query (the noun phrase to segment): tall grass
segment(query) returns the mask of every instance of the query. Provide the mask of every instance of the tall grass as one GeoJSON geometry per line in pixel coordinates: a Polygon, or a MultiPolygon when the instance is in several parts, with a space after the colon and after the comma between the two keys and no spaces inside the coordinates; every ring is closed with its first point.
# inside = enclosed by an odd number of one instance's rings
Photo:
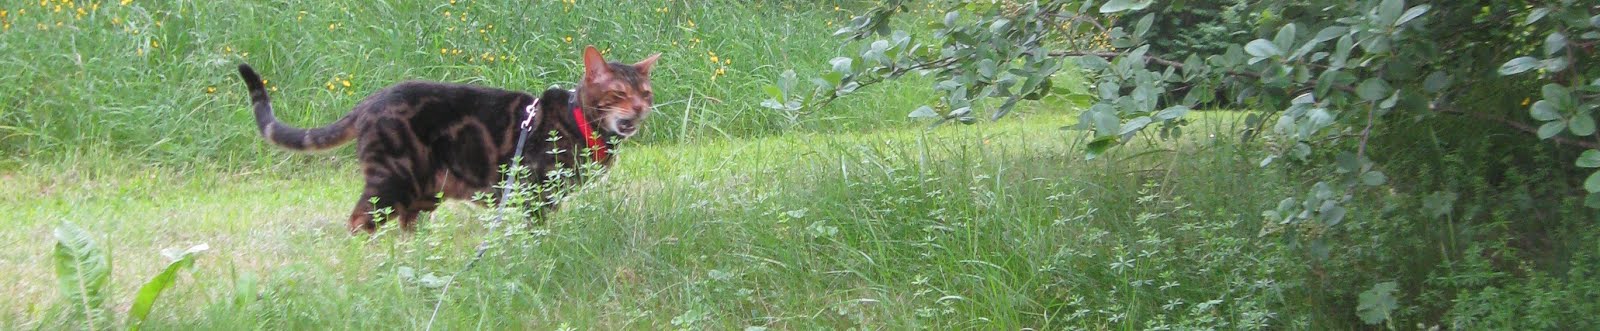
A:
{"type": "MultiPolygon", "coordinates": [[[[740,329],[751,326],[778,329],[836,328],[1039,329],[1250,328],[1340,326],[1292,299],[1306,294],[1295,251],[1258,234],[1261,225],[1253,209],[1237,207],[1270,203],[1293,184],[1283,175],[1254,167],[1254,150],[1235,145],[1230,115],[1209,114],[1181,144],[1140,144],[1091,161],[1069,151],[1083,143],[1081,135],[1054,129],[1070,117],[1043,109],[1000,124],[846,134],[802,134],[623,149],[614,173],[578,194],[541,228],[505,241],[443,297],[438,288],[443,278],[459,270],[486,229],[471,216],[487,211],[455,203],[427,218],[415,236],[386,232],[372,240],[346,235],[336,219],[347,208],[356,179],[346,169],[319,169],[288,176],[182,175],[159,169],[148,177],[111,179],[108,186],[61,187],[56,193],[6,202],[23,216],[69,220],[119,240],[108,240],[121,266],[114,281],[128,282],[154,268],[143,263],[157,247],[207,243],[215,249],[146,322],[151,329],[411,329],[428,325],[434,304],[443,302],[435,327],[506,329],[740,329]],[[72,203],[86,197],[120,204],[72,203]]],[[[23,244],[11,273],[24,280],[15,292],[32,299],[21,302],[48,311],[54,294],[29,265],[41,248],[23,244]]],[[[51,328],[60,324],[15,306],[5,310],[7,324],[51,328]]],[[[25,175],[15,191],[51,186],[49,177],[25,175]]],[[[50,224],[10,225],[7,234],[23,235],[50,224]]]]}
{"type": "Polygon", "coordinates": [[[837,54],[838,40],[829,36],[834,26],[847,20],[850,4],[765,1],[450,1],[67,1],[47,0],[1,4],[0,43],[0,101],[0,162],[13,168],[29,159],[70,159],[87,154],[116,154],[129,162],[164,165],[260,166],[282,161],[284,154],[263,145],[253,133],[244,90],[232,68],[243,61],[256,66],[267,79],[282,120],[302,126],[323,125],[344,114],[364,95],[400,80],[419,79],[468,83],[535,91],[554,85],[571,87],[582,71],[578,53],[583,45],[597,45],[614,61],[635,61],[658,51],[664,55],[653,79],[658,91],[657,110],[638,142],[683,142],[769,135],[795,128],[848,132],[893,123],[915,104],[928,100],[927,89],[884,88],[867,97],[847,99],[826,116],[794,117],[759,107],[759,86],[781,69],[818,67],[837,54]]]}

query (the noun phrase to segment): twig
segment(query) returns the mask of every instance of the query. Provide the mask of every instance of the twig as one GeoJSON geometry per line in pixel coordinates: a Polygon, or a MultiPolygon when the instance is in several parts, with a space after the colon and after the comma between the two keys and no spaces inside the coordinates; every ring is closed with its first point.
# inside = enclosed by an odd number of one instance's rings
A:
{"type": "MultiPolygon", "coordinates": [[[[1528,133],[1537,134],[1538,129],[1531,125],[1513,120],[1476,112],[1469,112],[1438,105],[1429,107],[1432,111],[1440,113],[1460,115],[1471,117],[1482,120],[1497,122],[1522,132],[1528,133]]],[[[1592,149],[1600,149],[1600,143],[1578,140],[1560,136],[1554,136],[1549,139],[1561,145],[1574,146],[1592,149]]]]}

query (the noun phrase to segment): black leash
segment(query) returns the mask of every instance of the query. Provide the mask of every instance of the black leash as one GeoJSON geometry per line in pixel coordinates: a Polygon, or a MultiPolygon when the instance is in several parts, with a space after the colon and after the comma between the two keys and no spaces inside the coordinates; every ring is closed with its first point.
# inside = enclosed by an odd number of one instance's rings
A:
{"type": "MultiPolygon", "coordinates": [[[[519,124],[519,133],[514,155],[506,167],[508,170],[520,165],[526,140],[529,134],[533,129],[533,123],[538,112],[539,99],[535,98],[525,109],[527,118],[519,124]]],[[[472,269],[482,258],[489,247],[491,238],[482,240],[474,255],[463,268],[447,279],[425,330],[430,330],[446,295],[457,277],[472,269]]],[[[499,198],[496,215],[490,224],[490,230],[498,228],[505,215],[505,207],[516,177],[514,172],[509,172],[502,183],[502,193],[499,198]]]]}

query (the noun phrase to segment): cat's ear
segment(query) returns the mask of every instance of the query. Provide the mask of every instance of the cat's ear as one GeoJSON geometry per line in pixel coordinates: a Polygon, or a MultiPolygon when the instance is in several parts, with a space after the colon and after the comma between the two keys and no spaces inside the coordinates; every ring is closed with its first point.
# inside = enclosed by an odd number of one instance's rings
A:
{"type": "Polygon", "coordinates": [[[598,50],[594,46],[590,45],[585,47],[583,55],[583,61],[585,69],[585,77],[594,80],[602,80],[606,77],[609,77],[611,73],[606,62],[598,50]]]}
{"type": "Polygon", "coordinates": [[[646,74],[647,76],[659,58],[662,53],[656,53],[652,55],[639,62],[634,64],[633,66],[642,73],[646,74]]]}

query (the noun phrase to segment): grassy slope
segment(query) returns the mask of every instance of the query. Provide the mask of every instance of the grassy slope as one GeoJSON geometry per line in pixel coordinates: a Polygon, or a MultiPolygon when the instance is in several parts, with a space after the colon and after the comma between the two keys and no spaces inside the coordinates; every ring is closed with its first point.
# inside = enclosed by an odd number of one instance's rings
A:
{"type": "MultiPolygon", "coordinates": [[[[1239,325],[1262,311],[1292,316],[1270,284],[1300,271],[1275,269],[1293,259],[1270,239],[1257,239],[1253,206],[1268,204],[1283,179],[1257,170],[1228,150],[1231,138],[1193,135],[1183,143],[1132,147],[1092,162],[1071,151],[1080,135],[1054,129],[1067,119],[1060,113],[1034,113],[996,124],[838,135],[802,134],[679,145],[636,145],[627,149],[615,172],[568,203],[543,232],[508,241],[446,295],[438,323],[459,328],[546,328],[567,324],[581,328],[630,329],[696,325],[720,330],[758,324],[783,328],[871,326],[892,329],[920,326],[1002,329],[1071,326],[1239,325]]],[[[5,253],[6,291],[26,300],[6,302],[4,322],[38,326],[55,296],[48,260],[50,226],[68,220],[102,235],[116,256],[116,306],[125,308],[135,286],[157,270],[159,248],[209,243],[214,249],[157,310],[155,325],[236,329],[256,326],[362,328],[418,327],[426,323],[439,293],[419,276],[457,271],[485,231],[475,217],[486,210],[455,203],[434,216],[416,236],[387,233],[372,241],[346,235],[341,224],[357,179],[349,167],[291,172],[201,174],[154,170],[135,177],[67,165],[36,165],[8,178],[0,208],[19,211],[24,221],[5,224],[2,241],[22,243],[5,253]]],[[[1223,133],[1227,115],[1213,115],[1192,130],[1223,133]]]]}

